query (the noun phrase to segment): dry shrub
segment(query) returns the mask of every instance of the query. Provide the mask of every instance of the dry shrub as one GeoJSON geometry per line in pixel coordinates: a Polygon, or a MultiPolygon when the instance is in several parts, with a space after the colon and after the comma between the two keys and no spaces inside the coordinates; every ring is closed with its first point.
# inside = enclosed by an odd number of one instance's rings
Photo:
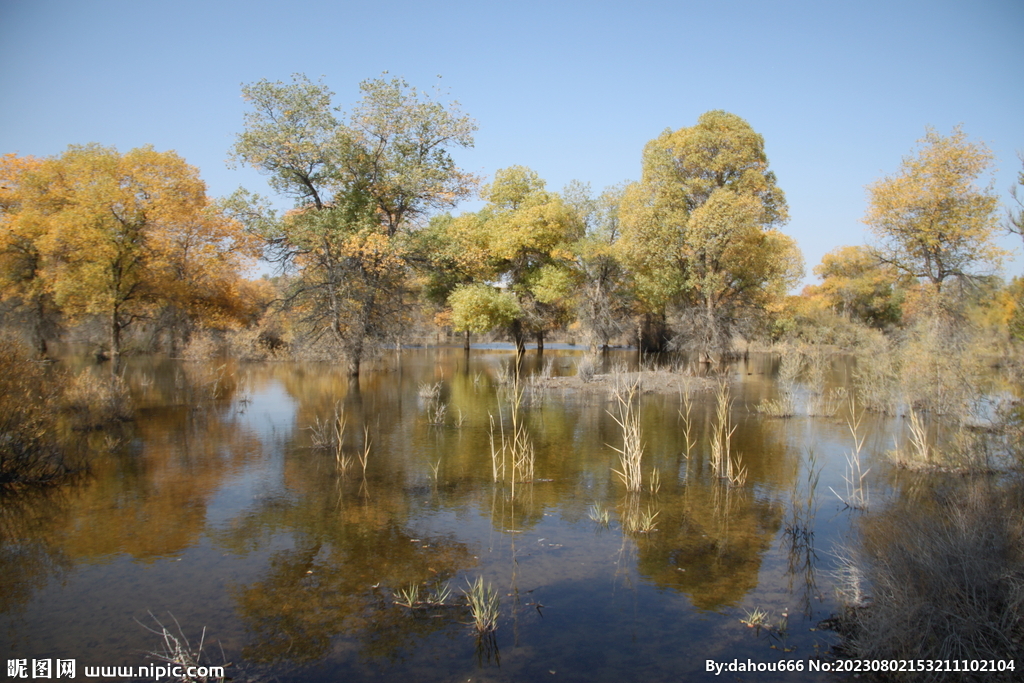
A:
{"type": "Polygon", "coordinates": [[[899,406],[900,398],[901,364],[900,350],[894,342],[884,338],[877,338],[873,344],[864,348],[856,357],[856,369],[853,376],[857,404],[866,410],[886,414],[895,414],[899,406]]]}
{"type": "Polygon", "coordinates": [[[229,331],[225,335],[226,352],[230,357],[246,361],[273,361],[291,358],[291,352],[288,344],[274,332],[261,326],[229,331]]]}
{"type": "Polygon", "coordinates": [[[58,413],[62,391],[61,375],[34,361],[28,348],[10,338],[2,338],[0,342],[0,489],[23,484],[52,482],[74,470],[75,466],[64,447],[57,439],[58,413]]]}
{"type": "Polygon", "coordinates": [[[978,346],[981,340],[971,332],[955,328],[947,322],[940,319],[933,322],[916,325],[910,332],[902,350],[903,387],[907,403],[913,408],[937,414],[952,416],[961,421],[965,419],[980,397],[987,369],[982,361],[984,354],[978,346]]]}
{"type": "Polygon", "coordinates": [[[75,427],[82,429],[98,428],[113,422],[130,420],[134,415],[134,407],[127,384],[120,376],[103,373],[99,370],[87,369],[70,380],[64,395],[64,404],[71,415],[75,427]]]}
{"type": "Polygon", "coordinates": [[[182,355],[185,360],[192,361],[196,361],[209,360],[220,356],[222,352],[222,344],[217,338],[213,332],[209,330],[203,329],[197,331],[192,334],[188,344],[183,351],[182,355]]]}
{"type": "MultiPolygon", "coordinates": [[[[1024,658],[1024,498],[1020,484],[999,490],[989,479],[969,483],[951,495],[934,494],[929,500],[901,502],[881,514],[864,517],[858,547],[847,553],[843,575],[857,579],[848,583],[842,597],[846,607],[836,623],[847,655],[860,659],[1018,660],[1024,658]]],[[[996,673],[970,674],[962,671],[901,674],[915,681],[962,680],[1001,680],[996,673]]]]}

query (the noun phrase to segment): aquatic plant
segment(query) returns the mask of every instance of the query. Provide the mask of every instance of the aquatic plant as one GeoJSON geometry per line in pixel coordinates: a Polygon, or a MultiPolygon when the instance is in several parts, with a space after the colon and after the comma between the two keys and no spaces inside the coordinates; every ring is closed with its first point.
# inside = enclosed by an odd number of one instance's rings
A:
{"type": "Polygon", "coordinates": [[[734,486],[744,486],[747,476],[747,468],[742,465],[742,458],[738,453],[734,459],[732,454],[731,439],[737,427],[731,423],[731,407],[732,403],[728,385],[725,381],[721,381],[716,395],[716,421],[712,428],[711,438],[711,467],[715,476],[734,486]]]}
{"type": "Polygon", "coordinates": [[[830,418],[835,416],[843,404],[849,400],[847,388],[843,387],[834,387],[825,392],[814,392],[808,402],[807,411],[808,416],[828,417],[830,418]]]}
{"type": "MultiPolygon", "coordinates": [[[[511,432],[507,434],[499,414],[497,421],[491,414],[489,437],[492,467],[492,477],[495,482],[503,481],[511,471],[512,494],[515,495],[515,483],[520,482],[531,482],[534,477],[535,455],[534,446],[527,430],[522,412],[523,388],[516,379],[508,390],[510,404],[511,432]],[[495,421],[498,425],[498,441],[495,440],[495,421]]],[[[502,392],[498,389],[499,402],[502,392]]]]}
{"type": "Polygon", "coordinates": [[[688,376],[683,381],[679,390],[681,403],[681,407],[678,412],[683,424],[684,447],[683,456],[688,460],[696,443],[693,433],[693,421],[691,417],[692,409],[692,400],[691,383],[688,376]]]}
{"type": "Polygon", "coordinates": [[[634,492],[640,491],[642,487],[642,477],[641,464],[644,448],[640,426],[639,399],[640,378],[629,384],[617,381],[614,391],[614,397],[617,402],[617,414],[607,411],[621,428],[623,444],[621,448],[611,446],[619,455],[620,468],[612,470],[626,486],[627,491],[634,492]]]}
{"type": "Polygon", "coordinates": [[[595,522],[603,526],[608,526],[610,518],[609,510],[596,502],[588,508],[588,517],[595,522]]]}
{"type": "Polygon", "coordinates": [[[787,418],[796,415],[795,382],[803,366],[803,359],[801,353],[791,353],[783,356],[781,361],[777,378],[777,383],[779,395],[777,399],[764,399],[755,407],[759,414],[775,418],[787,418]]]}
{"type": "Polygon", "coordinates": [[[490,583],[485,585],[482,576],[469,584],[468,589],[463,591],[467,600],[473,620],[472,624],[477,632],[482,635],[495,631],[498,625],[498,619],[500,615],[500,601],[498,593],[490,583]]]}
{"type": "Polygon", "coordinates": [[[223,682],[227,680],[223,673],[225,666],[210,666],[201,664],[207,628],[203,628],[198,645],[193,648],[173,614],[169,614],[178,631],[177,636],[150,612],[150,616],[156,624],[157,630],[137,621],[143,628],[161,637],[159,649],[148,653],[158,660],[180,667],[181,672],[177,680],[183,683],[209,683],[213,681],[223,682]],[[207,671],[207,675],[200,675],[199,671],[207,671]]]}
{"type": "Polygon", "coordinates": [[[865,437],[859,434],[863,413],[857,414],[855,402],[851,399],[850,412],[847,423],[853,439],[853,449],[846,454],[846,469],[844,475],[845,495],[840,494],[830,487],[831,490],[847,508],[864,511],[868,510],[869,500],[869,489],[866,479],[871,468],[864,469],[861,454],[865,437]]]}
{"type": "Polygon", "coordinates": [[[393,595],[395,604],[406,607],[412,608],[420,604],[419,595],[419,583],[413,582],[406,587],[398,589],[393,595]]]}
{"type": "Polygon", "coordinates": [[[442,382],[439,381],[435,383],[420,383],[418,387],[418,397],[428,400],[434,400],[440,397],[442,382]]]}
{"type": "Polygon", "coordinates": [[[438,398],[433,398],[427,403],[426,410],[426,416],[429,424],[435,426],[444,426],[446,417],[448,405],[438,398]]]}
{"type": "Polygon", "coordinates": [[[583,356],[576,361],[576,373],[581,382],[588,383],[593,380],[596,373],[596,363],[593,357],[589,354],[583,356]]]}

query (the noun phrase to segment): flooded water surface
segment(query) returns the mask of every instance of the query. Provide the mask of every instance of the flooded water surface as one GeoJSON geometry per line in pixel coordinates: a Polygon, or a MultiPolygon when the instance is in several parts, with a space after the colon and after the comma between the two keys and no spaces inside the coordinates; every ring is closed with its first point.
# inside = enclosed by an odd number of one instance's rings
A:
{"type": "MultiPolygon", "coordinates": [[[[585,385],[573,376],[580,353],[557,349],[527,358],[524,373],[570,376],[556,387],[526,386],[515,420],[524,427],[536,454],[532,481],[495,481],[491,450],[514,430],[509,391],[501,388],[514,357],[501,349],[405,351],[355,384],[330,365],[138,362],[125,370],[138,412],[135,420],[113,430],[80,433],[98,454],[90,475],[78,483],[5,501],[0,530],[0,650],[23,659],[74,658],[79,666],[146,665],[161,644],[159,623],[197,646],[205,628],[204,663],[224,664],[237,680],[594,681],[669,681],[713,678],[705,662],[811,660],[835,641],[816,625],[836,609],[833,548],[847,536],[854,513],[840,502],[852,438],[842,410],[833,417],[764,418],[753,406],[777,395],[775,360],[755,357],[728,369],[732,452],[748,475],[742,486],[730,486],[712,473],[710,437],[718,422],[714,381],[692,379],[688,446],[682,390],[644,392],[640,398],[643,491],[628,493],[616,473],[623,432],[615,420],[617,404],[600,381],[585,385]],[[490,636],[477,636],[463,592],[481,576],[499,596],[498,629],[490,636]]],[[[866,465],[891,444],[890,429],[864,425],[866,465]]],[[[605,370],[635,362],[626,352],[608,357],[605,370]]],[[[844,383],[844,368],[836,361],[828,376],[829,387],[844,383]]],[[[786,674],[758,673],[743,680],[785,680],[786,674]]],[[[804,674],[800,680],[827,680],[824,674],[804,674]]]]}

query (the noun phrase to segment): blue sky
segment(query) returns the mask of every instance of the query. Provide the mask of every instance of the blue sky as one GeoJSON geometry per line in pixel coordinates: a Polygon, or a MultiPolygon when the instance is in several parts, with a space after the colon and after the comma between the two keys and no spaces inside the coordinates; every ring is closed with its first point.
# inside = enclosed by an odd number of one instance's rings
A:
{"type": "MultiPolygon", "coordinates": [[[[803,249],[808,274],[830,248],[870,240],[863,223],[867,184],[895,171],[929,125],[947,135],[959,123],[972,139],[985,142],[997,154],[996,190],[1005,200],[1021,166],[1016,151],[1024,151],[1024,3],[1019,0],[812,2],[516,2],[309,2],[305,3],[0,0],[0,152],[42,156],[58,154],[69,145],[96,142],[126,150],[145,144],[176,151],[200,170],[213,196],[226,195],[240,185],[267,194],[264,178],[250,170],[231,170],[224,164],[246,111],[239,85],[263,79],[288,81],[294,72],[326,80],[344,110],[358,100],[358,83],[386,71],[426,90],[440,83],[479,124],[475,148],[455,154],[462,167],[485,176],[513,163],[532,167],[557,191],[573,178],[591,183],[594,190],[639,177],[642,146],[665,129],[692,126],[702,112],[721,108],[743,117],[765,138],[768,157],[789,202],[791,219],[786,229],[803,249]]],[[[1021,274],[1020,240],[1005,237],[1000,244],[1018,252],[1004,274],[1021,274]]]]}

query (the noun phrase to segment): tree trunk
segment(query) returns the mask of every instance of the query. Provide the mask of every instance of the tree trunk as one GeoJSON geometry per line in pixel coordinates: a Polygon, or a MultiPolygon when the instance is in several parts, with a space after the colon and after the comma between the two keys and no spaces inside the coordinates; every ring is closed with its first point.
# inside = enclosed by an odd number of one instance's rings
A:
{"type": "Polygon", "coordinates": [[[121,326],[118,313],[115,308],[111,315],[110,326],[110,348],[109,355],[111,363],[111,370],[112,374],[117,375],[119,368],[121,345],[121,326]]]}
{"type": "Polygon", "coordinates": [[[544,349],[544,331],[539,331],[535,334],[537,345],[537,354],[542,356],[544,349]]]}
{"type": "Polygon", "coordinates": [[[471,332],[468,330],[465,331],[464,346],[464,350],[468,353],[470,350],[471,344],[470,339],[471,341],[471,332]]]}
{"type": "Polygon", "coordinates": [[[522,356],[525,352],[525,333],[521,321],[517,320],[511,324],[510,332],[516,347],[517,356],[522,356]]]}

